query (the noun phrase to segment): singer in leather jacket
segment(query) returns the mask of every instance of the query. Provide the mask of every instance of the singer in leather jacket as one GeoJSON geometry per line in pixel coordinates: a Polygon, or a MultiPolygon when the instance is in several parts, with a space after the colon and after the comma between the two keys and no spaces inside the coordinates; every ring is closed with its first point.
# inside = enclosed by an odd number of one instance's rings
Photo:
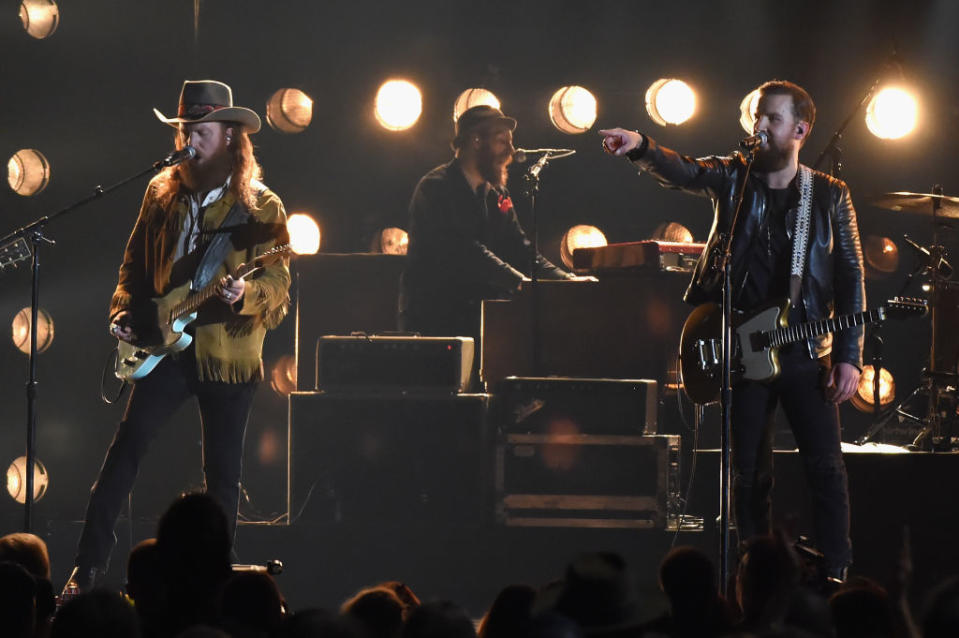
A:
{"type": "MultiPolygon", "coordinates": [[[[849,190],[845,183],[820,172],[814,172],[813,195],[810,218],[810,234],[801,294],[806,321],[825,319],[833,315],[860,312],[865,309],[865,293],[862,255],[856,215],[849,190]]],[[[738,192],[746,166],[744,156],[740,154],[691,160],[645,137],[646,147],[635,162],[637,167],[655,177],[662,185],[709,197],[713,202],[714,224],[685,296],[685,302],[696,305],[710,301],[722,303],[722,273],[718,260],[736,205],[738,192]]],[[[732,255],[732,283],[734,306],[747,278],[747,250],[767,213],[768,187],[758,174],[751,174],[746,186],[740,218],[734,237],[732,255]]],[[[842,331],[834,336],[829,333],[808,339],[807,346],[810,356],[817,359],[832,352],[832,361],[850,363],[861,369],[864,327],[856,326],[842,331]]],[[[791,218],[785,226],[792,229],[791,218]]]]}
{"type": "MultiPolygon", "coordinates": [[[[816,109],[808,92],[791,82],[771,81],[761,86],[754,127],[761,141],[747,179],[744,155],[695,159],[681,155],[636,132],[618,128],[602,130],[604,148],[611,154],[625,156],[664,186],[711,198],[715,215],[706,248],[699,261],[684,299],[691,304],[722,301],[722,276],[718,258],[734,215],[739,191],[746,178],[742,205],[732,242],[731,284],[733,308],[748,310],[793,298],[789,322],[815,320],[865,309],[863,264],[856,215],[845,183],[799,165],[798,154],[814,123],[816,109]],[[803,176],[810,176],[809,229],[801,278],[795,269],[801,250],[794,251],[795,220],[801,207],[803,176]]],[[[858,327],[779,348],[781,375],[768,383],[746,380],[733,384],[731,409],[734,504],[739,541],[771,530],[772,436],[777,403],[782,405],[796,439],[812,499],[816,540],[824,556],[823,577],[841,582],[852,559],[849,525],[848,481],[841,451],[838,405],[852,396],[858,385],[862,363],[863,329],[858,327]]]]}

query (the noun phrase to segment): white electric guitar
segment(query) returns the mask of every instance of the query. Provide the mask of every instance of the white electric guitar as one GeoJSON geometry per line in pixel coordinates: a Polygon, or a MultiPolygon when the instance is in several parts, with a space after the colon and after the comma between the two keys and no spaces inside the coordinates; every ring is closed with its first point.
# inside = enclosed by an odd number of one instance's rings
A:
{"type": "MultiPolygon", "coordinates": [[[[750,314],[734,313],[733,322],[734,341],[731,368],[733,382],[743,379],[770,382],[780,374],[778,347],[855,326],[878,322],[891,318],[899,319],[925,315],[928,309],[928,302],[923,299],[896,297],[877,309],[788,326],[789,303],[768,306],[750,314]]],[[[680,342],[680,366],[685,392],[695,404],[706,404],[719,400],[722,372],[722,314],[720,305],[708,303],[696,307],[685,321],[680,342]]]]}

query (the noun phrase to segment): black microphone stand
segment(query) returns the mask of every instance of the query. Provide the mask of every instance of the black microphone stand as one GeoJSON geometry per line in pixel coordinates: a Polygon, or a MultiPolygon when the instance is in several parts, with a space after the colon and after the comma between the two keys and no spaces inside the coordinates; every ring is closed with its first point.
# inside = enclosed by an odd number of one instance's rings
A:
{"type": "Polygon", "coordinates": [[[536,196],[539,192],[540,184],[539,174],[548,163],[551,158],[551,153],[547,152],[525,173],[524,180],[525,185],[524,192],[529,201],[530,213],[530,300],[531,350],[531,362],[532,376],[541,376],[542,370],[542,363],[541,342],[539,333],[540,323],[540,310],[538,264],[538,226],[536,210],[536,196]]]}
{"type": "Polygon", "coordinates": [[[166,160],[160,160],[148,168],[109,187],[95,186],[93,194],[49,215],[44,216],[12,232],[0,239],[0,250],[22,239],[30,242],[32,254],[32,284],[29,363],[29,378],[26,385],[27,415],[26,475],[24,511],[24,532],[32,532],[32,515],[34,500],[34,471],[36,460],[37,398],[38,388],[37,361],[38,346],[37,342],[40,284],[40,266],[39,249],[42,244],[56,245],[54,241],[43,234],[47,224],[111,192],[120,187],[149,173],[157,171],[171,164],[166,160]]]}
{"type": "Polygon", "coordinates": [[[896,62],[898,58],[898,54],[894,46],[891,56],[883,64],[875,80],[832,136],[826,146],[817,158],[812,168],[818,170],[826,158],[830,157],[832,161],[832,168],[831,173],[834,178],[841,179],[842,166],[841,161],[841,151],[839,144],[846,129],[857,115],[870,101],[883,81],[884,76],[883,69],[896,62]]]}
{"type": "Polygon", "coordinates": [[[722,254],[717,256],[721,261],[723,275],[722,288],[722,357],[721,402],[722,425],[721,434],[720,487],[720,591],[726,597],[730,572],[730,516],[732,481],[731,446],[731,407],[732,399],[731,378],[734,332],[732,322],[732,260],[731,256],[733,240],[744,199],[745,190],[755,158],[757,148],[746,150],[746,167],[737,197],[736,207],[725,235],[722,239],[722,254]]]}
{"type": "MultiPolygon", "coordinates": [[[[837,179],[842,179],[842,150],[839,145],[843,134],[848,126],[873,97],[883,80],[883,76],[881,72],[859,101],[833,134],[829,141],[814,163],[813,168],[818,170],[827,156],[830,161],[830,175],[837,179]]],[[[873,413],[873,422],[866,434],[857,439],[856,443],[861,445],[869,440],[884,425],[885,421],[881,414],[880,393],[879,388],[882,366],[882,356],[881,352],[884,341],[882,335],[882,322],[874,324],[871,329],[871,339],[873,346],[873,353],[872,363],[874,371],[873,399],[875,403],[873,413]]],[[[895,48],[889,60],[894,60],[898,57],[895,48]]]]}

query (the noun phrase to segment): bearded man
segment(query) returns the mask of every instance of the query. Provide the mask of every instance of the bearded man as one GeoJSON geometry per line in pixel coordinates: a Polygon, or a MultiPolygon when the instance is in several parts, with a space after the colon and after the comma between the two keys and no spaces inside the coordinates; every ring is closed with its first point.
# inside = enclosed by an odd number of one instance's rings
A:
{"type": "MultiPolygon", "coordinates": [[[[430,171],[418,183],[410,204],[408,263],[401,282],[400,305],[400,329],[435,336],[472,336],[479,348],[481,300],[507,297],[530,280],[530,243],[520,224],[506,185],[508,167],[515,151],[512,141],[517,122],[494,107],[482,105],[465,110],[457,120],[451,145],[455,152],[453,160],[430,171]]],[[[578,279],[537,254],[537,277],[543,279],[578,279]]]]}
{"type": "Polygon", "coordinates": [[[125,412],[91,492],[76,559],[76,583],[87,590],[106,569],[116,540],[114,529],[119,513],[133,486],[139,464],[156,433],[188,397],[196,396],[202,421],[203,463],[206,490],[222,507],[234,533],[236,521],[244,435],[256,384],[263,377],[261,353],[265,332],[277,325],[286,313],[290,280],[287,259],[276,260],[246,279],[229,276],[236,268],[288,240],[284,207],[280,199],[258,180],[261,172],[248,136],[260,129],[260,119],[254,111],[233,105],[232,90],[224,83],[208,80],[183,83],[177,117],[169,118],[154,110],[160,120],[176,129],[175,148],[194,147],[194,158],[162,171],[149,184],[134,228],[128,241],[110,311],[110,332],[121,341],[147,345],[157,337],[157,311],[151,300],[185,287],[194,291],[213,284],[216,293],[196,308],[197,318],[184,329],[193,338],[187,349],[166,356],[145,376],[135,382],[125,412]]]}
{"type": "MultiPolygon", "coordinates": [[[[762,85],[753,127],[768,138],[759,148],[745,187],[732,247],[732,307],[746,311],[790,299],[790,323],[864,311],[865,298],[863,260],[855,211],[847,184],[799,164],[798,155],[815,122],[815,106],[807,91],[792,82],[772,81],[762,85]]],[[[741,541],[770,531],[770,497],[773,484],[771,443],[777,403],[781,403],[796,439],[812,497],[817,541],[825,557],[825,577],[841,582],[852,559],[847,478],[841,451],[838,405],[855,394],[862,366],[863,327],[846,328],[835,336],[824,334],[780,348],[781,376],[769,383],[745,381],[733,385],[731,406],[734,497],[737,528],[741,541]]],[[[729,229],[748,162],[741,154],[694,159],[681,155],[636,132],[619,128],[600,131],[605,149],[613,155],[624,156],[663,185],[711,198],[715,215],[711,233],[686,294],[687,303],[722,302],[722,273],[712,258],[729,229]]]]}

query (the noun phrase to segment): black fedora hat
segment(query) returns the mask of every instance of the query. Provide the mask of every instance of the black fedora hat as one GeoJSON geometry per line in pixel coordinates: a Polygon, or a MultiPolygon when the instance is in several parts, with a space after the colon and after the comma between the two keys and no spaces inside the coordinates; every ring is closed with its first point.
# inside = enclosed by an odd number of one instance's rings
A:
{"type": "Polygon", "coordinates": [[[455,124],[455,136],[453,142],[454,148],[460,146],[468,134],[481,128],[491,127],[495,124],[503,125],[512,131],[516,128],[517,122],[514,118],[505,116],[500,109],[487,105],[478,105],[468,109],[461,114],[455,124]]]}
{"type": "Polygon", "coordinates": [[[201,80],[199,81],[185,81],[182,88],[176,117],[168,118],[154,107],[154,112],[160,121],[175,127],[179,124],[216,121],[236,122],[242,125],[244,131],[251,134],[257,132],[261,126],[260,118],[252,109],[234,106],[231,88],[224,83],[212,80],[201,80]]]}

